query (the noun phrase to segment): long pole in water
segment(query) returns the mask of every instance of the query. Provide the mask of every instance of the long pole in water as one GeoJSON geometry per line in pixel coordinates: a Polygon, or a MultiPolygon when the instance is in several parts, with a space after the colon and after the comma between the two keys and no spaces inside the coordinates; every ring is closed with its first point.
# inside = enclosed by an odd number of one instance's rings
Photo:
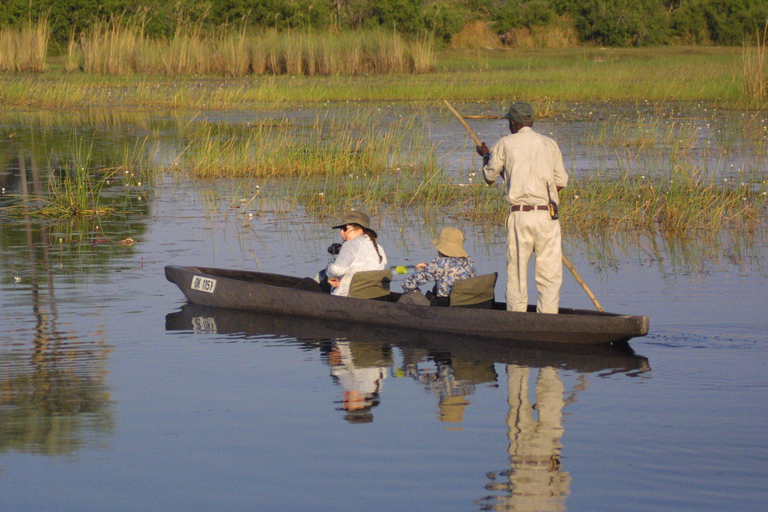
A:
{"type": "MultiPolygon", "coordinates": [[[[565,265],[570,271],[576,280],[587,294],[592,301],[598,311],[604,311],[597,299],[589,287],[583,280],[564,254],[562,256],[562,260],[565,265]]],[[[456,117],[461,123],[472,138],[476,145],[480,146],[482,143],[462,117],[452,106],[446,99],[444,102],[447,107],[456,117]]]]}

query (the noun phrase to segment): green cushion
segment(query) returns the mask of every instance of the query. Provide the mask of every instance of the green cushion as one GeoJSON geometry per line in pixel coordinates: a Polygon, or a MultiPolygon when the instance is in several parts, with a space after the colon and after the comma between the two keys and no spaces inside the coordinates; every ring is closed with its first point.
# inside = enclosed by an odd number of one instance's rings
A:
{"type": "Polygon", "coordinates": [[[390,291],[390,283],[392,279],[392,275],[390,269],[384,270],[358,272],[353,275],[348,296],[352,298],[373,299],[389,295],[390,291]]]}
{"type": "Polygon", "coordinates": [[[450,296],[450,306],[454,307],[469,306],[484,303],[492,304],[494,299],[494,289],[497,278],[497,273],[493,273],[456,281],[455,280],[450,296]]]}

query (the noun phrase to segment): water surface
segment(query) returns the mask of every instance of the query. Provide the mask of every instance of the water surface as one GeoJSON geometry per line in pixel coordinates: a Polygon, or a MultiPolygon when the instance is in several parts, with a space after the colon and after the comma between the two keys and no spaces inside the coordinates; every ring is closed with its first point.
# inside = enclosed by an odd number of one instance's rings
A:
{"type": "MultiPolygon", "coordinates": [[[[186,305],[180,291],[163,277],[164,264],[194,264],[312,276],[327,260],[326,247],[337,234],[301,210],[241,212],[230,207],[243,186],[240,181],[191,182],[169,178],[140,188],[147,196],[124,214],[74,223],[3,217],[0,226],[0,504],[3,510],[417,510],[760,510],[768,498],[768,458],[765,360],[768,356],[765,235],[725,236],[721,245],[619,237],[609,241],[567,238],[564,249],[607,310],[650,316],[651,333],[622,347],[570,351],[511,346],[341,324],[229,313],[186,305]],[[131,236],[133,246],[118,243],[131,236]]],[[[450,218],[423,220],[407,217],[380,222],[380,239],[392,263],[411,263],[432,258],[431,238],[450,218]]],[[[498,227],[462,225],[479,272],[503,271],[505,235],[498,227]]],[[[573,279],[566,275],[562,293],[563,305],[591,309],[591,302],[573,279]]],[[[0,177],[7,189],[19,191],[19,158],[10,158],[0,177]]],[[[433,133],[443,130],[459,145],[465,136],[446,117],[433,133]]],[[[118,128],[109,137],[131,140],[136,128],[118,128]]],[[[501,300],[506,280],[501,274],[496,293],[501,300]]],[[[31,163],[26,159],[26,178],[32,189],[31,163]]],[[[21,144],[14,151],[32,153],[31,145],[21,144]]],[[[458,157],[455,172],[465,172],[458,157]]]]}

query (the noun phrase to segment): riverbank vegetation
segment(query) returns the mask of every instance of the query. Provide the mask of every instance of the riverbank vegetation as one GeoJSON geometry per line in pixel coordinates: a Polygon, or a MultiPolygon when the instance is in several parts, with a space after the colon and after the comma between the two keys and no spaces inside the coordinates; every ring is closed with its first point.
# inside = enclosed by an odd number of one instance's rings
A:
{"type": "Polygon", "coordinates": [[[202,76],[172,77],[140,75],[113,76],[64,71],[62,60],[49,64],[50,70],[44,73],[17,73],[0,75],[0,103],[9,107],[58,109],[111,108],[151,108],[201,110],[265,109],[282,108],[291,103],[316,103],[332,101],[402,101],[433,102],[445,99],[455,102],[509,101],[518,98],[549,101],[554,103],[580,101],[650,101],[664,103],[675,101],[707,101],[721,107],[761,108],[765,102],[759,96],[745,94],[741,48],[717,48],[672,47],[647,49],[615,49],[593,48],[513,50],[444,50],[436,55],[436,71],[427,74],[347,75],[309,76],[273,75],[233,78],[202,76]]]}
{"type": "Polygon", "coordinates": [[[466,29],[475,32],[479,29],[489,37],[480,38],[484,45],[505,46],[590,44],[608,46],[646,46],[676,44],[719,45],[741,45],[746,35],[753,35],[768,20],[768,5],[762,0],[520,0],[485,3],[474,0],[363,0],[359,1],[275,0],[173,0],[100,0],[97,4],[92,0],[5,0],[0,7],[0,26],[18,26],[47,16],[51,21],[51,35],[53,46],[63,51],[72,35],[89,31],[95,24],[122,16],[143,18],[146,33],[150,38],[170,40],[181,26],[197,26],[212,34],[229,28],[254,30],[275,29],[338,31],[381,28],[413,37],[428,33],[446,44],[478,45],[478,38],[468,38],[461,35],[466,29]]]}

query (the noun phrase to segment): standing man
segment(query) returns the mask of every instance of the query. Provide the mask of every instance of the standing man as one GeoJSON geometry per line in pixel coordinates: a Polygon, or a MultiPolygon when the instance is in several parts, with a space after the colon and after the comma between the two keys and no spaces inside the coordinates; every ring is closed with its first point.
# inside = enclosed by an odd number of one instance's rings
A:
{"type": "Polygon", "coordinates": [[[550,203],[558,204],[558,191],[567,186],[568,176],[564,168],[561,152],[556,142],[550,138],[533,131],[534,111],[530,104],[523,102],[515,102],[504,117],[509,120],[510,135],[503,137],[489,150],[484,142],[476,150],[483,158],[483,173],[486,182],[490,185],[501,175],[505,182],[506,198],[510,205],[510,212],[507,220],[508,236],[507,269],[508,280],[506,294],[507,310],[526,312],[528,300],[527,279],[527,266],[531,253],[536,253],[535,276],[538,293],[537,313],[557,313],[559,306],[559,293],[562,280],[562,254],[560,225],[555,208],[553,216],[550,211],[550,203]]]}

